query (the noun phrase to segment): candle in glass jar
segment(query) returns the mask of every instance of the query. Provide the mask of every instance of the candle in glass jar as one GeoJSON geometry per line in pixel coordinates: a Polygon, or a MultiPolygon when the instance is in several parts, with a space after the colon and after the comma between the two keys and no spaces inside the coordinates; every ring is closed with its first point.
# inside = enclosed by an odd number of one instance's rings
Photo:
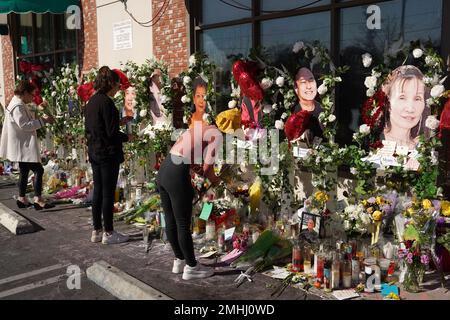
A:
{"type": "Polygon", "coordinates": [[[292,267],[293,271],[298,272],[303,272],[302,255],[302,253],[300,248],[298,245],[294,245],[292,253],[292,267]]]}
{"type": "Polygon", "coordinates": [[[344,263],[343,268],[343,284],[344,288],[350,288],[352,284],[352,273],[351,262],[348,260],[347,259],[344,263]]]}
{"type": "Polygon", "coordinates": [[[317,274],[316,276],[319,281],[319,282],[323,282],[324,274],[324,268],[325,260],[324,256],[319,254],[318,256],[317,254],[317,267],[316,265],[317,270],[317,274]]]}
{"type": "Polygon", "coordinates": [[[207,241],[211,241],[215,239],[216,235],[215,222],[211,220],[209,220],[206,225],[206,239],[207,241]]]}

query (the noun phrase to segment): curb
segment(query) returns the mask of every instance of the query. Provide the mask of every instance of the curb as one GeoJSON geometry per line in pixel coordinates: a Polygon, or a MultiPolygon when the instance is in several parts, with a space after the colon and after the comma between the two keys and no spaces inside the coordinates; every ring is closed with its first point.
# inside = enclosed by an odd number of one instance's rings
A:
{"type": "Polygon", "coordinates": [[[16,235],[24,234],[34,232],[35,230],[34,226],[32,225],[30,221],[15,212],[0,202],[0,224],[16,235]]]}
{"type": "Polygon", "coordinates": [[[173,300],[173,299],[128,274],[113,266],[109,265],[106,261],[101,260],[96,262],[86,270],[86,274],[89,280],[90,280],[116,297],[121,300],[173,300]]]}

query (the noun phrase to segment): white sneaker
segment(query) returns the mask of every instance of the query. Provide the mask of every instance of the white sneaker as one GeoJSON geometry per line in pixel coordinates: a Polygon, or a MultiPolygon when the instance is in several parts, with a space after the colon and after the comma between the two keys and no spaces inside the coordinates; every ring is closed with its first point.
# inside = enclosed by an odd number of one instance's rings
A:
{"type": "Polygon", "coordinates": [[[183,272],[183,268],[185,267],[185,260],[183,260],[176,258],[175,260],[174,258],[173,270],[172,268],[172,273],[179,274],[183,272]]]}
{"type": "Polygon", "coordinates": [[[211,268],[204,267],[198,263],[195,267],[191,267],[187,264],[184,268],[184,271],[182,277],[183,280],[189,280],[193,279],[206,278],[211,276],[215,273],[214,272],[211,268]]]}
{"type": "Polygon", "coordinates": [[[102,231],[98,231],[98,233],[96,230],[92,231],[91,240],[91,242],[95,243],[103,241],[102,240],[102,233],[103,233],[102,231]]]}
{"type": "Polygon", "coordinates": [[[108,236],[106,232],[103,233],[102,242],[104,244],[117,244],[126,242],[129,240],[129,236],[113,231],[113,233],[109,235],[108,236]]]}

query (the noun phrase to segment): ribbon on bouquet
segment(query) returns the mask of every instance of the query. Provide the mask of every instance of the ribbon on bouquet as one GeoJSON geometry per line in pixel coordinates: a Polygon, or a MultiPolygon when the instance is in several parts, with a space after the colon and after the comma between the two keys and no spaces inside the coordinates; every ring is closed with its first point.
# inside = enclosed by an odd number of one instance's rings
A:
{"type": "Polygon", "coordinates": [[[383,214],[381,211],[377,210],[372,215],[372,216],[374,223],[375,230],[372,231],[372,242],[371,244],[373,245],[377,243],[379,239],[379,234],[381,226],[383,214]]]}

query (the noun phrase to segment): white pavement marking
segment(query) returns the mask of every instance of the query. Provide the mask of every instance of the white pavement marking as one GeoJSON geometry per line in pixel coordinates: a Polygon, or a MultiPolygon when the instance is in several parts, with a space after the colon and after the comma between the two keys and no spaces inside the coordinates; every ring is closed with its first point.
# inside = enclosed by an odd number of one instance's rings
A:
{"type": "Polygon", "coordinates": [[[71,264],[57,264],[55,265],[36,270],[21,274],[2,279],[0,279],[0,285],[18,280],[23,279],[37,275],[43,273],[48,272],[66,267],[70,265],[71,264]]]}
{"type": "Polygon", "coordinates": [[[56,283],[62,280],[67,277],[66,273],[61,275],[57,276],[40,281],[29,284],[12,289],[0,292],[0,298],[2,298],[20,293],[51,284],[56,283]]]}

